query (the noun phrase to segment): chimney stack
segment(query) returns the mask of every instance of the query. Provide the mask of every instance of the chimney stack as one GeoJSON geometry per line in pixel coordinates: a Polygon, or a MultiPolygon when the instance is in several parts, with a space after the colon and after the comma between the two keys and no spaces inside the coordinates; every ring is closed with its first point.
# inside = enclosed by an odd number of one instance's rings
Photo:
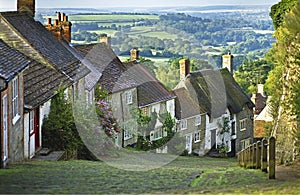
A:
{"type": "Polygon", "coordinates": [[[227,68],[230,73],[232,74],[233,72],[233,57],[234,57],[230,52],[226,55],[223,55],[222,58],[222,68],[227,68]]]}
{"type": "Polygon", "coordinates": [[[45,24],[46,29],[50,31],[54,35],[56,36],[58,40],[62,40],[62,38],[63,38],[70,43],[71,41],[71,26],[72,26],[71,22],[68,21],[68,16],[64,15],[66,14],[64,13],[57,12],[57,19],[54,20],[54,24],[52,26],[51,22],[51,18],[48,18],[48,21],[46,26],[45,24]]]}
{"type": "Polygon", "coordinates": [[[190,75],[190,60],[188,59],[182,59],[179,61],[180,69],[180,80],[184,80],[189,73],[190,75]]]}
{"type": "Polygon", "coordinates": [[[261,94],[261,95],[265,96],[264,89],[264,84],[257,84],[257,93],[261,94]]]}
{"type": "Polygon", "coordinates": [[[35,0],[17,0],[17,10],[20,11],[24,11],[28,12],[33,18],[35,15],[35,0]]]}
{"type": "Polygon", "coordinates": [[[104,43],[109,47],[111,47],[111,37],[109,36],[106,35],[108,34],[101,34],[99,37],[99,41],[100,43],[104,43]]]}
{"type": "Polygon", "coordinates": [[[130,52],[130,61],[135,61],[139,59],[139,51],[136,49],[131,49],[130,52]]]}

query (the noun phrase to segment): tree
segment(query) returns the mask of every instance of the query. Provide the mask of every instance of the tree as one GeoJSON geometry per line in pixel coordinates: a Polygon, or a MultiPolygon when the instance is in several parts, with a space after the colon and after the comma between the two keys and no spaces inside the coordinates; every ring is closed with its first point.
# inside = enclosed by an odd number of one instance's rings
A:
{"type": "Polygon", "coordinates": [[[50,112],[48,116],[44,121],[42,127],[42,133],[43,147],[49,148],[53,150],[66,150],[68,154],[73,154],[73,158],[78,158],[89,159],[91,155],[83,143],[77,131],[73,115],[72,107],[71,103],[66,100],[62,86],[57,92],[57,93],[51,100],[50,112]]]}
{"type": "MultiPolygon", "coordinates": [[[[290,9],[291,11],[285,14],[280,24],[277,28],[275,34],[276,42],[268,55],[268,57],[274,65],[274,69],[270,73],[267,80],[267,86],[268,92],[272,97],[271,101],[272,111],[274,118],[274,123],[272,129],[272,135],[276,137],[277,147],[279,151],[286,151],[283,153],[277,153],[280,163],[290,162],[294,160],[294,153],[300,151],[298,143],[299,141],[299,125],[300,123],[299,106],[300,70],[300,32],[300,1],[294,7],[290,9]]],[[[282,7],[278,7],[278,12],[282,14],[282,7]]],[[[276,17],[275,23],[278,22],[276,17]]]]}

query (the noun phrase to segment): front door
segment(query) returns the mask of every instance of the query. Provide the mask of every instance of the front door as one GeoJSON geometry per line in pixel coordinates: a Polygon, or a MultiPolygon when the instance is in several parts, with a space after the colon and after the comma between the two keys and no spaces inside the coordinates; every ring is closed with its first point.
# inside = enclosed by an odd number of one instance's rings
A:
{"type": "Polygon", "coordinates": [[[191,154],[192,152],[192,135],[190,134],[191,135],[186,135],[186,150],[188,150],[188,154],[191,154]]]}
{"type": "Polygon", "coordinates": [[[3,98],[3,113],[2,111],[3,115],[3,161],[5,162],[8,158],[8,106],[7,95],[4,95],[3,98]]]}
{"type": "Polygon", "coordinates": [[[216,129],[212,130],[211,131],[211,148],[216,147],[216,129]]]}

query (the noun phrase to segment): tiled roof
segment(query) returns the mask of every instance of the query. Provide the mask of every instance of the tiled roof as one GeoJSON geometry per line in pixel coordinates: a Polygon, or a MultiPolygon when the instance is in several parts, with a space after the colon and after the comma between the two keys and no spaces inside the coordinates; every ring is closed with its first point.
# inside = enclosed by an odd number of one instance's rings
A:
{"type": "Polygon", "coordinates": [[[56,91],[58,90],[60,85],[67,87],[71,85],[72,83],[70,79],[56,70],[52,68],[45,66],[35,61],[30,64],[28,68],[24,72],[24,102],[26,107],[30,109],[36,108],[37,106],[41,105],[47,101],[54,96],[56,91]]]}
{"type": "Polygon", "coordinates": [[[7,81],[10,81],[17,73],[21,71],[28,66],[31,62],[30,58],[26,56],[17,50],[8,46],[1,38],[0,40],[0,77],[1,77],[7,81]]]}
{"type": "Polygon", "coordinates": [[[234,113],[240,112],[246,104],[253,109],[254,105],[238,84],[237,84],[232,76],[226,68],[225,69],[215,70],[205,70],[191,73],[184,82],[186,86],[190,93],[191,97],[201,104],[200,105],[206,112],[215,117],[221,116],[224,112],[227,107],[234,113]]]}
{"type": "Polygon", "coordinates": [[[174,92],[177,97],[176,96],[175,107],[175,115],[178,120],[187,118],[204,113],[205,113],[203,109],[199,106],[199,103],[195,102],[189,95],[188,91],[184,88],[181,88],[174,90],[174,92]]]}
{"type": "Polygon", "coordinates": [[[44,57],[44,59],[57,69],[64,73],[71,78],[75,80],[79,79],[78,78],[78,74],[83,74],[83,69],[80,69],[80,61],[54,36],[39,22],[36,21],[31,17],[25,13],[21,12],[2,12],[0,15],[15,29],[17,33],[21,35],[31,46],[35,50],[44,57]]]}
{"type": "Polygon", "coordinates": [[[103,43],[97,44],[81,45],[73,46],[84,57],[83,61],[84,60],[88,62],[96,68],[102,75],[99,81],[99,83],[102,87],[106,89],[111,93],[130,88],[134,87],[135,85],[134,81],[130,78],[128,78],[126,73],[127,69],[119,59],[110,48],[103,43]]]}

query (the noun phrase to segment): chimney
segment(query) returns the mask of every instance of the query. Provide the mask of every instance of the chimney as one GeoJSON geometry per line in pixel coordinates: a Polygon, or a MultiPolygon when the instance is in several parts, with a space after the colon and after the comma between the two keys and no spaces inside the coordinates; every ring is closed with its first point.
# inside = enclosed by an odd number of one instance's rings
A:
{"type": "Polygon", "coordinates": [[[61,16],[60,12],[57,12],[57,17],[58,21],[61,21],[61,16]]]}
{"type": "Polygon", "coordinates": [[[71,26],[72,26],[71,22],[68,21],[68,16],[65,15],[65,13],[61,14],[60,12],[57,12],[57,19],[54,20],[54,24],[52,26],[51,22],[51,18],[48,18],[47,23],[45,26],[47,30],[48,30],[53,33],[52,34],[56,36],[58,40],[62,40],[62,38],[63,38],[69,42],[71,42],[71,26]]]}
{"type": "Polygon", "coordinates": [[[139,56],[139,51],[136,49],[131,49],[130,52],[130,61],[134,61],[138,60],[139,56]]]}
{"type": "Polygon", "coordinates": [[[234,56],[229,52],[227,55],[223,55],[222,58],[222,68],[227,68],[230,73],[232,74],[233,72],[233,58],[234,56]]]}
{"type": "Polygon", "coordinates": [[[111,47],[111,37],[109,36],[106,35],[108,34],[101,34],[99,37],[99,41],[100,43],[104,43],[109,47],[111,47]]]}
{"type": "Polygon", "coordinates": [[[261,94],[261,95],[265,96],[264,89],[264,84],[257,84],[257,93],[261,94]]]}
{"type": "Polygon", "coordinates": [[[190,75],[190,60],[188,59],[183,59],[179,61],[180,69],[180,80],[184,80],[189,73],[190,75]]]}
{"type": "Polygon", "coordinates": [[[17,10],[20,11],[24,11],[28,12],[33,18],[35,15],[35,0],[17,0],[17,10]]]}
{"type": "Polygon", "coordinates": [[[52,23],[51,18],[47,18],[47,25],[51,25],[52,23]]]}

